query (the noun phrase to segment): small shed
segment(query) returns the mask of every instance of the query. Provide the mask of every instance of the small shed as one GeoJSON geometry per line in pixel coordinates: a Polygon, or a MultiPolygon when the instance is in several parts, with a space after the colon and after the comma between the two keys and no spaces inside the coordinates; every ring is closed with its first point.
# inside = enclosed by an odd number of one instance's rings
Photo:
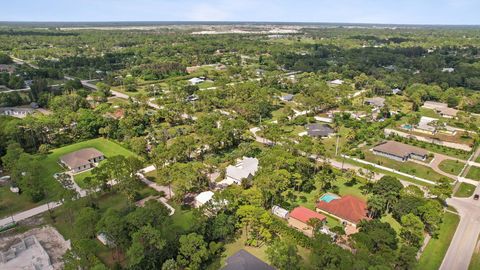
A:
{"type": "Polygon", "coordinates": [[[288,219],[289,215],[289,211],[277,205],[276,205],[272,207],[272,213],[277,216],[283,219],[288,219]]]}

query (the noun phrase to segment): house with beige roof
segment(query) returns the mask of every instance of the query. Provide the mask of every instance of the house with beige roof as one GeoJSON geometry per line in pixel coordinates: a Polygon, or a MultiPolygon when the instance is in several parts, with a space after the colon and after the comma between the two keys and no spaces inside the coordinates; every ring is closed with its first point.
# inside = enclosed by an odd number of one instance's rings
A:
{"type": "Polygon", "coordinates": [[[426,160],[428,155],[428,151],[421,148],[409,145],[394,141],[388,141],[374,147],[372,150],[374,154],[382,156],[399,161],[404,162],[410,159],[422,160],[426,160]]]}
{"type": "Polygon", "coordinates": [[[95,164],[105,159],[105,157],[103,153],[94,148],[86,148],[70,153],[60,157],[60,163],[65,166],[74,173],[82,172],[91,168],[95,166],[95,164]]]}

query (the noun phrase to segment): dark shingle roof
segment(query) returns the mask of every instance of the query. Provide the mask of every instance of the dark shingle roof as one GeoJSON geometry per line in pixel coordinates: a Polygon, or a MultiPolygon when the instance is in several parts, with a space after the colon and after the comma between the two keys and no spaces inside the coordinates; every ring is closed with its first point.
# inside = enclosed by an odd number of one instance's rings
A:
{"type": "Polygon", "coordinates": [[[223,267],[222,270],[275,270],[275,268],[269,265],[264,262],[243,249],[242,249],[236,253],[228,258],[227,258],[226,262],[226,266],[223,267]]]}
{"type": "Polygon", "coordinates": [[[320,124],[317,123],[313,124],[307,125],[307,133],[309,136],[320,137],[326,137],[333,133],[334,133],[334,129],[329,126],[330,125],[324,124],[320,124]]]}

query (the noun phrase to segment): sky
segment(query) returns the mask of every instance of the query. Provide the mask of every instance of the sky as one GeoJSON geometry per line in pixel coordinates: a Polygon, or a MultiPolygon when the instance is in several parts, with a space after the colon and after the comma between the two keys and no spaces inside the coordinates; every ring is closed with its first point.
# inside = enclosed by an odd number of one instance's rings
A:
{"type": "Polygon", "coordinates": [[[89,21],[249,21],[272,22],[318,22],[405,24],[431,24],[480,25],[480,0],[1,0],[0,21],[76,21],[80,22],[89,21]]]}

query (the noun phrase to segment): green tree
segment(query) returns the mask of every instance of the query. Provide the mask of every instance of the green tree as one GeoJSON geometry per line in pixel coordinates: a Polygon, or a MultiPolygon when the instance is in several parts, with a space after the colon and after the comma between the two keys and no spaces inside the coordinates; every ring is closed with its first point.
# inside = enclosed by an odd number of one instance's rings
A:
{"type": "Polygon", "coordinates": [[[298,252],[296,245],[280,240],[276,240],[270,245],[268,247],[266,251],[268,259],[272,263],[270,264],[280,270],[293,270],[300,269],[300,265],[301,259],[297,252],[298,252]]]}
{"type": "Polygon", "coordinates": [[[179,244],[180,244],[177,258],[177,262],[182,266],[192,270],[196,270],[201,269],[204,262],[208,260],[210,255],[208,249],[207,243],[205,242],[202,236],[195,233],[191,233],[187,235],[182,235],[179,240],[179,244]]]}
{"type": "Polygon", "coordinates": [[[76,215],[75,222],[73,228],[78,239],[84,238],[91,239],[95,238],[96,234],[96,225],[100,218],[99,213],[94,209],[90,207],[86,207],[81,209],[76,215]]]}
{"type": "Polygon", "coordinates": [[[411,213],[401,217],[401,223],[402,227],[401,230],[400,235],[403,241],[408,245],[413,246],[418,248],[422,245],[423,241],[423,235],[425,228],[424,224],[423,224],[421,219],[413,214],[411,213]]]}

